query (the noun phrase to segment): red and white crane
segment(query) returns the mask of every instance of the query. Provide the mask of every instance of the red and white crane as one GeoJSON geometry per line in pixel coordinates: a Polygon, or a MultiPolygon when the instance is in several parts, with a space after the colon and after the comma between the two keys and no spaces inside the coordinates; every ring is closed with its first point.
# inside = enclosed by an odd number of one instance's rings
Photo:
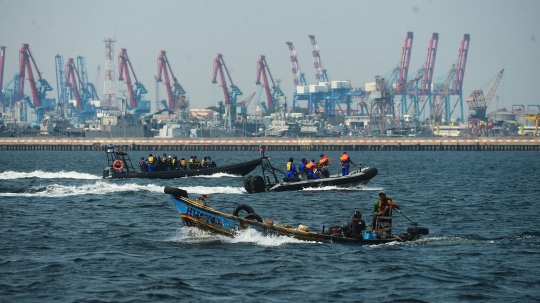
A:
{"type": "Polygon", "coordinates": [[[317,84],[321,82],[330,82],[330,80],[326,72],[327,71],[322,68],[322,63],[321,61],[320,54],[317,41],[316,40],[314,35],[309,35],[309,36],[311,43],[313,60],[314,60],[315,75],[317,82],[317,84]]]}
{"type": "Polygon", "coordinates": [[[291,61],[292,70],[294,85],[297,86],[305,86],[309,85],[307,82],[303,73],[301,73],[296,53],[295,48],[292,42],[286,42],[287,46],[288,45],[290,61],[291,61]]]}

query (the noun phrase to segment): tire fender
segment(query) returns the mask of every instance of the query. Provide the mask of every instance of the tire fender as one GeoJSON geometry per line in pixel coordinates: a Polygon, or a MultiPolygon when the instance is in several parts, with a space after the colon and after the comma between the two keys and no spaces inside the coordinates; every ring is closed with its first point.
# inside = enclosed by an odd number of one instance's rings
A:
{"type": "Polygon", "coordinates": [[[253,191],[251,187],[251,182],[252,176],[250,175],[248,175],[244,177],[244,186],[245,190],[250,194],[254,192],[253,191]]]}
{"type": "Polygon", "coordinates": [[[410,227],[407,229],[407,233],[411,234],[415,234],[428,235],[429,233],[429,232],[428,228],[422,227],[410,227]]]}
{"type": "Polygon", "coordinates": [[[262,223],[263,222],[261,217],[257,214],[255,213],[251,213],[247,215],[243,218],[245,219],[257,221],[262,223]]]}
{"type": "Polygon", "coordinates": [[[234,216],[238,217],[238,214],[243,210],[250,214],[254,213],[254,211],[252,207],[246,204],[239,204],[235,209],[233,213],[233,217],[234,216]]]}

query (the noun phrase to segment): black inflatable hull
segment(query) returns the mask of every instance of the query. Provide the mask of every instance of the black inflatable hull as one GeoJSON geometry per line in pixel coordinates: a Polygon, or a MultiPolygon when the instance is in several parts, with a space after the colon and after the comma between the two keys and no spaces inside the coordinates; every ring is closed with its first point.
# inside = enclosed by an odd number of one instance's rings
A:
{"type": "Polygon", "coordinates": [[[217,167],[194,169],[180,169],[169,171],[143,172],[125,172],[109,174],[107,169],[104,172],[103,178],[136,178],[159,179],[172,179],[176,178],[197,176],[206,175],[212,175],[218,173],[224,173],[244,176],[248,174],[260,165],[260,159],[256,159],[245,162],[217,167]]]}
{"type": "Polygon", "coordinates": [[[255,193],[267,191],[277,192],[302,190],[308,188],[315,188],[328,186],[349,187],[353,187],[359,185],[364,185],[377,175],[378,171],[375,167],[366,167],[359,172],[355,171],[346,176],[336,175],[321,179],[315,179],[304,181],[300,181],[284,182],[265,184],[264,179],[259,176],[254,176],[246,177],[244,181],[244,186],[248,193],[255,193]]]}

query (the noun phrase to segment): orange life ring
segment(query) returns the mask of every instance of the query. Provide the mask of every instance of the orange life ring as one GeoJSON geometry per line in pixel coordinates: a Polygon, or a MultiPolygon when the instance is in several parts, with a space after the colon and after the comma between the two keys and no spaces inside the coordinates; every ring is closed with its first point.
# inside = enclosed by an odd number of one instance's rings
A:
{"type": "Polygon", "coordinates": [[[112,168],[116,171],[121,171],[124,167],[124,161],[123,161],[119,159],[115,160],[112,164],[112,168]],[[121,166],[117,166],[118,163],[121,166]]]}

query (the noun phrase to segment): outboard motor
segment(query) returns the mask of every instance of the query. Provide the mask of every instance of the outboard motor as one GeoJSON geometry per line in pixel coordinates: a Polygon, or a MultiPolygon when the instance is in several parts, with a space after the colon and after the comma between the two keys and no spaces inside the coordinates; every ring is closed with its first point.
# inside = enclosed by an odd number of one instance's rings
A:
{"type": "Polygon", "coordinates": [[[103,178],[107,178],[113,174],[112,168],[110,167],[106,167],[103,171],[103,178]]]}

